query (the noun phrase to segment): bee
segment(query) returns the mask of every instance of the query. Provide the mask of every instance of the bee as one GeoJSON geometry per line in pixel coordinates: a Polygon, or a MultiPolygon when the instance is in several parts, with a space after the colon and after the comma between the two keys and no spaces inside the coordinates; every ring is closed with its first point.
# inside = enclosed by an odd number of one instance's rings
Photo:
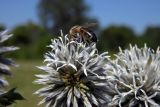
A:
{"type": "Polygon", "coordinates": [[[95,33],[91,30],[89,28],[95,25],[94,23],[90,23],[92,24],[83,25],[85,26],[77,25],[76,25],[72,27],[71,28],[69,31],[69,39],[71,40],[73,40],[76,41],[74,40],[79,41],[80,40],[85,43],[89,44],[93,42],[97,42],[97,38],[95,33]]]}

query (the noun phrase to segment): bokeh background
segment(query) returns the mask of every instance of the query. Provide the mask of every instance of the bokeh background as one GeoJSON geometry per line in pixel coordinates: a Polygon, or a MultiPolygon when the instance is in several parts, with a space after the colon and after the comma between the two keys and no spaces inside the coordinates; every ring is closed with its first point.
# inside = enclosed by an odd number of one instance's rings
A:
{"type": "Polygon", "coordinates": [[[36,85],[32,83],[35,78],[34,74],[41,73],[36,67],[37,66],[43,65],[43,54],[49,50],[46,46],[50,44],[51,39],[57,38],[60,34],[60,30],[63,30],[64,34],[67,34],[70,28],[75,25],[83,25],[89,23],[97,23],[97,25],[91,29],[96,33],[98,40],[97,47],[100,53],[106,51],[107,51],[112,55],[118,52],[119,45],[123,49],[128,48],[129,44],[135,45],[136,44],[140,47],[144,46],[145,42],[149,48],[150,47],[156,50],[160,43],[160,0],[119,0],[121,1],[113,0],[13,0],[15,1],[7,0],[0,0],[0,31],[7,29],[15,35],[11,39],[5,42],[5,45],[14,45],[20,47],[20,49],[7,55],[15,60],[20,66],[16,68],[12,68],[14,75],[12,78],[7,78],[10,82],[10,87],[16,87],[22,94],[26,99],[25,101],[20,101],[11,107],[37,107],[37,104],[40,99],[39,97],[33,94],[40,86],[36,85]]]}

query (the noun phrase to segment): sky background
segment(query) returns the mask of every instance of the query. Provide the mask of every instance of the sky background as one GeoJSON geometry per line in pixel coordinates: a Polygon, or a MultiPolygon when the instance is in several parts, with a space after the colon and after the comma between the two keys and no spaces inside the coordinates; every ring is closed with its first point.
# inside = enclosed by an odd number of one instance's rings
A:
{"type": "MultiPolygon", "coordinates": [[[[99,22],[102,27],[106,27],[112,25],[112,24],[121,25],[126,25],[131,27],[138,33],[139,33],[143,32],[146,27],[150,25],[157,26],[155,25],[160,25],[160,0],[85,0],[86,4],[90,6],[90,10],[88,14],[92,17],[92,16],[98,19],[99,22]]],[[[39,23],[37,9],[37,5],[39,1],[40,0],[1,0],[0,3],[0,24],[4,24],[9,29],[19,24],[25,23],[29,21],[32,21],[36,23],[39,23]]]]}

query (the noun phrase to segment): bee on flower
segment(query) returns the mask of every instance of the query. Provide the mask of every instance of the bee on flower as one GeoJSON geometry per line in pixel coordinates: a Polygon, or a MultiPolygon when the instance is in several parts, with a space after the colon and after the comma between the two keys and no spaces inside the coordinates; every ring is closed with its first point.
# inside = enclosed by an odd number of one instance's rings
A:
{"type": "Polygon", "coordinates": [[[69,31],[69,39],[72,40],[81,41],[87,44],[96,43],[97,42],[97,38],[95,33],[91,30],[90,31],[90,27],[95,26],[95,23],[89,23],[91,24],[81,25],[76,25],[72,27],[69,31]]]}
{"type": "Polygon", "coordinates": [[[39,78],[34,81],[38,84],[42,84],[45,86],[44,87],[35,92],[37,94],[44,97],[44,98],[39,104],[45,103],[47,107],[100,107],[103,103],[107,103],[109,101],[108,96],[105,95],[107,89],[106,84],[106,79],[104,78],[99,78],[101,77],[105,77],[106,75],[105,71],[106,65],[106,64],[109,60],[109,55],[108,57],[107,53],[98,54],[95,44],[94,44],[89,47],[82,43],[75,41],[70,41],[68,37],[69,36],[63,36],[63,33],[62,36],[57,39],[52,40],[52,42],[49,46],[52,50],[45,54],[45,60],[46,64],[47,65],[38,67],[40,69],[45,73],[36,75],[39,78]]]}

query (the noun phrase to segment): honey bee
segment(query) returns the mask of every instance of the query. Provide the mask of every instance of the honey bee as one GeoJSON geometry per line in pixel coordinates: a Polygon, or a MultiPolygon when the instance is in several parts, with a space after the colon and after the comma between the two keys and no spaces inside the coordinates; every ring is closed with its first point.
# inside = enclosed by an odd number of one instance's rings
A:
{"type": "Polygon", "coordinates": [[[95,25],[94,23],[90,23],[92,24],[83,25],[85,26],[77,25],[73,26],[69,31],[69,39],[72,40],[76,41],[74,40],[79,41],[80,40],[85,43],[89,44],[93,42],[97,42],[97,38],[95,33],[91,30],[89,28],[95,25]]]}

